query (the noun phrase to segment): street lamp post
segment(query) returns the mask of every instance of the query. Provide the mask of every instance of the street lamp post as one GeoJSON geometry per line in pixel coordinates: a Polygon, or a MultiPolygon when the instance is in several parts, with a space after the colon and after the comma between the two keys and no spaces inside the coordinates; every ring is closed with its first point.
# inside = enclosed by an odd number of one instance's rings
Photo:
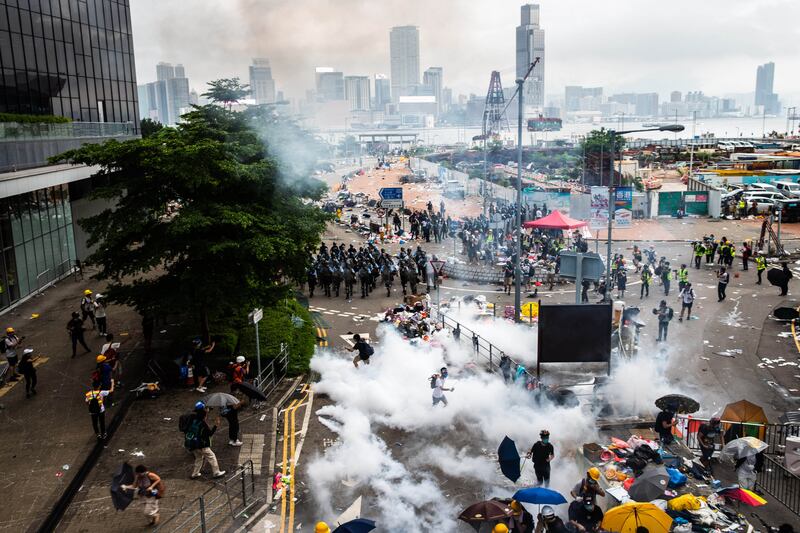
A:
{"type": "Polygon", "coordinates": [[[522,163],[523,159],[522,154],[522,133],[523,111],[523,88],[525,80],[522,78],[516,79],[518,98],[518,142],[517,165],[516,202],[516,206],[515,229],[517,233],[516,238],[515,290],[515,322],[520,323],[521,299],[521,238],[522,232],[521,209],[521,195],[522,163]]]}
{"type": "MultiPolygon", "coordinates": [[[[625,134],[634,133],[656,131],[679,132],[684,130],[684,126],[677,124],[672,124],[656,128],[629,130],[621,131],[609,130],[608,133],[610,141],[609,183],[608,188],[608,209],[607,246],[606,269],[606,276],[605,280],[606,290],[604,297],[606,301],[610,301],[611,287],[612,231],[615,198],[614,177],[614,159],[616,152],[616,138],[625,134]]],[[[620,175],[621,173],[621,161],[620,163],[620,175]]]]}

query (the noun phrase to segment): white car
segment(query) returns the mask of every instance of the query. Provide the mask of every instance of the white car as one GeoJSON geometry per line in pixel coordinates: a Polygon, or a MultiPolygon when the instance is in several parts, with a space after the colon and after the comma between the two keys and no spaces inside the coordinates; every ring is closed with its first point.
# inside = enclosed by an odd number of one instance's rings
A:
{"type": "Polygon", "coordinates": [[[800,198],[800,183],[791,182],[787,181],[779,181],[774,183],[779,192],[790,198],[800,198]]]}
{"type": "Polygon", "coordinates": [[[743,196],[744,201],[745,200],[748,213],[750,213],[755,201],[756,213],[759,214],[766,214],[771,212],[776,202],[783,200],[783,198],[778,198],[771,196],[749,195],[751,196],[743,196]]]}
{"type": "Polygon", "coordinates": [[[769,183],[764,183],[759,182],[753,183],[748,185],[747,192],[751,192],[755,191],[760,192],[767,192],[780,193],[779,189],[774,185],[769,183]]]}

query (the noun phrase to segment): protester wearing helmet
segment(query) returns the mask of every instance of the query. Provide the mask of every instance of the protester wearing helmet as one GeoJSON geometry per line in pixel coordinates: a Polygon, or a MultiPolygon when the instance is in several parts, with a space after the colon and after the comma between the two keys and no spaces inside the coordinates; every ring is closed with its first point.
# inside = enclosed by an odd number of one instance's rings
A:
{"type": "Polygon", "coordinates": [[[211,438],[217,429],[219,417],[213,427],[209,427],[206,420],[207,419],[208,411],[204,402],[198,401],[195,405],[195,409],[194,418],[185,434],[185,446],[194,456],[194,467],[190,478],[195,479],[201,477],[201,470],[205,461],[207,460],[212,469],[212,477],[217,478],[223,476],[226,472],[219,469],[217,458],[211,448],[211,438]]]}
{"type": "Polygon", "coordinates": [[[556,516],[555,512],[551,506],[544,505],[537,517],[537,522],[535,530],[535,533],[566,533],[569,531],[560,518],[556,516]]]}
{"type": "Polygon", "coordinates": [[[540,432],[540,440],[533,445],[527,457],[532,459],[537,480],[537,485],[549,486],[550,476],[550,463],[554,457],[554,449],[553,445],[549,443],[549,431],[545,429],[540,432]]]}
{"type": "Polygon", "coordinates": [[[580,500],[576,500],[571,503],[568,510],[569,523],[576,528],[579,533],[594,533],[598,531],[604,515],[600,507],[595,504],[592,498],[587,496],[580,500]]]}
{"type": "Polygon", "coordinates": [[[599,484],[600,474],[599,468],[592,467],[587,470],[586,477],[571,490],[571,494],[574,499],[582,499],[589,496],[595,504],[596,502],[596,496],[605,496],[605,492],[599,484]]]}
{"type": "Polygon", "coordinates": [[[715,439],[721,434],[720,417],[712,417],[708,422],[701,424],[698,430],[698,442],[701,453],[700,461],[707,470],[709,474],[713,474],[711,462],[715,447],[715,439]]]}
{"type": "Polygon", "coordinates": [[[17,372],[18,357],[17,350],[20,340],[13,327],[7,327],[5,336],[2,340],[3,344],[2,346],[8,365],[8,381],[16,381],[20,378],[17,372]]]}
{"type": "Polygon", "coordinates": [[[85,321],[88,317],[92,324],[92,329],[94,329],[96,320],[95,317],[95,302],[92,297],[92,291],[88,289],[84,290],[84,295],[80,302],[80,306],[82,314],[82,320],[85,321]]]}
{"type": "Polygon", "coordinates": [[[233,383],[243,383],[246,377],[249,372],[249,362],[247,362],[244,356],[240,355],[236,357],[235,363],[231,363],[230,367],[231,369],[231,379],[233,383]]]}

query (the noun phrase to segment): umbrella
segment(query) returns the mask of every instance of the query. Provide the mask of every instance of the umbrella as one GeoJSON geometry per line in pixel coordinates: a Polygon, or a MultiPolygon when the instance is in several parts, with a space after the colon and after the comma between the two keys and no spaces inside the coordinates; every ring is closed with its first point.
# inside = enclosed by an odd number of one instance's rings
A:
{"type": "Polygon", "coordinates": [[[546,216],[534,221],[528,221],[523,224],[523,228],[561,229],[572,229],[587,226],[587,222],[570,218],[556,210],[546,216]]]}
{"type": "Polygon", "coordinates": [[[237,398],[227,393],[217,392],[218,393],[213,393],[206,396],[203,401],[207,407],[215,407],[220,408],[237,404],[239,401],[237,398]]]}
{"type": "Polygon", "coordinates": [[[756,437],[746,437],[738,438],[727,443],[722,450],[723,453],[729,455],[738,460],[753,455],[755,455],[766,449],[768,445],[756,437]]]}
{"type": "Polygon", "coordinates": [[[701,408],[698,402],[691,398],[680,394],[671,394],[662,397],[656,400],[655,404],[659,409],[666,410],[676,413],[695,413],[701,408]]]}
{"type": "Polygon", "coordinates": [[[266,401],[266,397],[258,388],[251,384],[247,382],[243,382],[235,384],[240,391],[251,399],[262,401],[266,401]]]}
{"type": "Polygon", "coordinates": [[[558,492],[550,489],[539,487],[533,487],[519,490],[514,494],[513,499],[519,502],[546,505],[557,505],[567,503],[567,500],[558,492]]]}
{"type": "Polygon", "coordinates": [[[368,533],[376,528],[376,523],[372,520],[362,518],[358,518],[342,524],[335,529],[332,533],[368,533]]]}
{"type": "Polygon", "coordinates": [[[475,503],[468,507],[460,514],[458,518],[472,525],[479,527],[482,522],[499,520],[511,517],[513,513],[512,509],[507,505],[501,502],[492,500],[475,503]]]}
{"type": "Polygon", "coordinates": [[[125,510],[130,504],[134,497],[134,491],[123,489],[121,485],[131,485],[134,480],[133,466],[126,462],[121,464],[113,476],[110,489],[113,504],[116,510],[125,510]]]}
{"type": "Polygon", "coordinates": [[[673,519],[654,504],[648,503],[631,502],[613,508],[606,513],[602,522],[602,528],[615,533],[636,533],[637,527],[641,526],[647,528],[650,533],[667,533],[671,527],[673,519]]]}
{"type": "Polygon", "coordinates": [[[767,278],[770,283],[775,286],[780,286],[785,283],[787,278],[785,274],[782,269],[776,268],[771,268],[767,273],[767,278]]]}
{"type": "Polygon", "coordinates": [[[669,481],[669,476],[664,466],[660,466],[655,468],[647,468],[632,484],[628,490],[629,496],[634,500],[640,502],[648,502],[653,500],[662,496],[667,488],[669,481]]]}
{"type": "Polygon", "coordinates": [[[520,456],[518,452],[514,441],[507,436],[505,436],[498,449],[498,458],[501,470],[506,477],[515,482],[520,478],[520,456]]]}
{"type": "Polygon", "coordinates": [[[729,499],[739,501],[747,505],[754,506],[761,506],[767,504],[766,500],[749,490],[736,486],[730,487],[719,490],[717,493],[729,499]]]}
{"type": "MultiPolygon", "coordinates": [[[[742,400],[729,404],[725,407],[720,418],[725,422],[737,422],[759,424],[767,424],[768,420],[763,408],[753,403],[746,400],[742,400]]],[[[743,426],[743,433],[760,438],[764,438],[765,428],[762,426],[743,426]]],[[[731,427],[731,424],[723,424],[726,431],[731,427]]]]}

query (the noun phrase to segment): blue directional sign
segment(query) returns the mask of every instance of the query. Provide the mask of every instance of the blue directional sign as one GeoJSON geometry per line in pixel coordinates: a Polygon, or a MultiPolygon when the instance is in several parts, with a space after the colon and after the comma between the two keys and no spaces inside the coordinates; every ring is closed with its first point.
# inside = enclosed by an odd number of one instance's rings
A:
{"type": "Polygon", "coordinates": [[[380,188],[379,195],[382,200],[403,200],[403,187],[393,187],[391,188],[380,188]]]}

